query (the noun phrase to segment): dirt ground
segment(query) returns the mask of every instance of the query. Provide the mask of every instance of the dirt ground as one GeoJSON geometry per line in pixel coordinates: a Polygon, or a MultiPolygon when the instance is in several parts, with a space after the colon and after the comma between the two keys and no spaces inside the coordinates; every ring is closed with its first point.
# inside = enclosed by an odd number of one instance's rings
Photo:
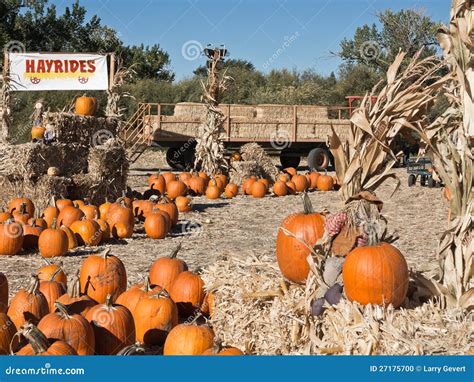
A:
{"type": "MultiPolygon", "coordinates": [[[[193,198],[194,210],[189,213],[180,215],[180,220],[170,236],[162,240],[147,239],[140,225],[137,230],[132,239],[111,243],[112,253],[120,257],[127,269],[129,283],[135,283],[145,277],[151,264],[156,258],[167,255],[181,241],[183,245],[180,255],[193,270],[211,264],[219,255],[237,256],[271,254],[275,254],[275,239],[279,223],[289,214],[302,209],[301,196],[296,195],[277,198],[271,197],[256,199],[246,196],[239,196],[231,200],[224,199],[212,201],[202,197],[193,198]]],[[[389,182],[381,187],[377,194],[385,203],[383,210],[391,228],[397,232],[400,238],[395,244],[405,256],[410,267],[419,271],[430,271],[437,267],[435,252],[438,238],[446,224],[447,210],[439,188],[431,189],[418,185],[412,188],[407,188],[407,176],[405,168],[396,170],[401,183],[399,190],[390,198],[394,184],[389,182]]],[[[6,274],[10,283],[10,294],[15,293],[19,288],[28,284],[30,274],[45,263],[38,253],[10,257],[4,256],[0,257],[0,271],[6,274]]],[[[129,186],[142,191],[146,188],[148,175],[158,169],[167,169],[161,152],[148,152],[133,165],[129,177],[129,186]]],[[[342,205],[337,192],[311,192],[310,197],[316,210],[327,209],[332,212],[342,205]]],[[[77,250],[61,260],[67,273],[72,277],[88,254],[96,252],[104,247],[77,250]]]]}

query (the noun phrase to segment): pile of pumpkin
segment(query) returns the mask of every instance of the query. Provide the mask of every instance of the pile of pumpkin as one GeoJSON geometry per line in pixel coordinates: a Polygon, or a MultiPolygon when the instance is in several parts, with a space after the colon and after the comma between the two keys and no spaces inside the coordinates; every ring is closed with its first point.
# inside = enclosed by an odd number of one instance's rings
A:
{"type": "Polygon", "coordinates": [[[106,202],[97,207],[82,200],[58,199],[44,209],[41,214],[35,214],[35,205],[29,198],[15,198],[8,203],[8,211],[0,212],[0,255],[16,255],[22,250],[39,250],[41,256],[47,258],[64,255],[70,250],[80,245],[94,246],[108,242],[111,237],[122,239],[132,237],[136,222],[143,222],[145,231],[150,238],[157,239],[164,238],[177,223],[180,209],[177,204],[166,196],[156,197],[147,200],[124,197],[120,198],[114,203],[106,202]]]}
{"type": "MultiPolygon", "coordinates": [[[[191,210],[191,199],[185,195],[198,196],[205,196],[210,200],[219,199],[223,194],[225,198],[230,199],[239,194],[239,185],[230,182],[228,176],[221,174],[210,176],[203,172],[193,173],[187,172],[183,172],[177,175],[171,172],[165,172],[151,175],[149,179],[149,183],[150,191],[155,190],[162,195],[167,194],[169,198],[174,199],[180,211],[186,212],[191,210]]],[[[297,170],[293,168],[286,168],[277,178],[275,182],[269,180],[265,178],[258,178],[254,176],[244,179],[240,187],[241,191],[244,195],[248,195],[258,198],[264,197],[271,192],[276,196],[282,196],[304,192],[310,190],[331,191],[338,187],[337,178],[326,174],[321,174],[315,171],[311,171],[304,174],[298,174],[297,170]]]]}
{"type": "Polygon", "coordinates": [[[184,261],[177,258],[179,246],[170,256],[157,259],[152,265],[146,282],[127,287],[127,274],[123,263],[107,249],[102,254],[89,256],[84,261],[74,281],[69,284],[71,292],[67,293],[68,278],[60,265],[51,263],[37,270],[29,287],[20,289],[13,297],[8,305],[8,282],[6,277],[0,273],[0,354],[35,355],[92,355],[137,354],[141,353],[172,355],[243,355],[241,351],[233,347],[222,348],[204,318],[213,314],[214,304],[214,294],[205,292],[203,280],[198,274],[190,271],[184,261]]]}

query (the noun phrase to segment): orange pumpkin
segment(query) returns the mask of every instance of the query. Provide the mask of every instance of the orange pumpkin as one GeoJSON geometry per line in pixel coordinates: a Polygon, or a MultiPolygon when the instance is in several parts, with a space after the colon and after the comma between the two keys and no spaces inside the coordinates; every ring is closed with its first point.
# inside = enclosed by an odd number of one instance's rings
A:
{"type": "Polygon", "coordinates": [[[31,130],[31,136],[32,140],[38,139],[42,139],[44,138],[44,134],[46,130],[46,128],[41,126],[33,126],[33,127],[31,130]]]}
{"type": "Polygon", "coordinates": [[[70,227],[71,231],[73,231],[76,237],[77,241],[79,245],[96,246],[100,243],[102,236],[102,232],[98,223],[94,220],[85,218],[74,222],[70,227]]]}
{"type": "Polygon", "coordinates": [[[67,284],[67,277],[62,268],[62,264],[57,264],[51,263],[48,259],[44,259],[46,262],[48,264],[38,269],[36,273],[40,281],[45,281],[50,280],[60,282],[66,286],[67,284]]]}
{"type": "Polygon", "coordinates": [[[80,220],[84,217],[84,213],[78,208],[70,206],[64,206],[60,211],[58,218],[58,226],[63,226],[69,227],[76,221],[80,220]]]}
{"type": "Polygon", "coordinates": [[[120,200],[122,201],[111,204],[111,205],[107,214],[107,218],[106,220],[109,225],[111,232],[115,238],[128,238],[132,237],[133,233],[135,218],[134,220],[133,212],[131,208],[127,207],[127,202],[124,200],[120,200]]]}
{"type": "Polygon", "coordinates": [[[111,203],[107,201],[106,202],[100,205],[99,208],[99,215],[100,219],[105,220],[106,220],[107,216],[107,214],[109,210],[111,203]]]}
{"type": "Polygon", "coordinates": [[[273,191],[276,196],[284,196],[288,194],[288,189],[286,185],[283,181],[279,180],[273,185],[273,191]]]}
{"type": "Polygon", "coordinates": [[[356,301],[364,305],[368,304],[387,305],[391,304],[396,308],[400,306],[404,301],[407,293],[409,280],[408,271],[408,267],[405,259],[398,249],[387,243],[382,242],[375,245],[358,247],[351,251],[346,258],[343,267],[343,278],[345,291],[347,298],[351,301],[356,301]]]}
{"type": "Polygon", "coordinates": [[[245,354],[242,351],[235,347],[223,347],[221,341],[216,340],[214,346],[206,350],[201,354],[204,356],[241,356],[245,354]]]}
{"type": "Polygon", "coordinates": [[[41,232],[38,242],[38,246],[41,256],[47,258],[59,256],[63,256],[67,253],[69,246],[68,238],[66,234],[62,229],[56,228],[56,224],[54,221],[52,228],[49,228],[41,232]]]}
{"type": "Polygon", "coordinates": [[[221,179],[219,178],[213,178],[215,179],[211,179],[208,184],[208,188],[210,186],[214,186],[218,188],[222,193],[225,187],[225,186],[221,179]]]}
{"type": "Polygon", "coordinates": [[[221,193],[221,189],[218,187],[214,185],[209,185],[207,189],[206,190],[206,197],[209,199],[214,200],[220,198],[221,193]]]}
{"type": "Polygon", "coordinates": [[[27,250],[36,249],[38,248],[38,240],[40,235],[43,230],[43,228],[39,226],[36,226],[33,221],[32,223],[34,224],[29,224],[23,225],[23,246],[22,244],[23,249],[27,250]]]}
{"type": "Polygon", "coordinates": [[[135,284],[118,296],[116,303],[117,304],[125,306],[132,314],[136,306],[141,298],[147,295],[161,290],[162,288],[158,286],[151,287],[149,277],[144,284],[135,284]]]}
{"type": "Polygon", "coordinates": [[[8,220],[13,219],[13,217],[9,212],[1,211],[0,214],[0,223],[2,223],[8,220]]]}
{"type": "Polygon", "coordinates": [[[146,217],[144,224],[144,228],[147,236],[153,239],[164,239],[168,233],[170,224],[164,213],[160,210],[156,208],[153,212],[146,217]]]}
{"type": "Polygon", "coordinates": [[[177,224],[179,216],[179,212],[177,207],[175,203],[168,198],[166,197],[162,197],[155,205],[155,207],[162,211],[166,212],[169,216],[171,223],[173,227],[177,224]]]}
{"type": "Polygon", "coordinates": [[[296,175],[297,175],[297,171],[296,169],[292,167],[288,167],[288,168],[283,169],[283,172],[288,174],[292,177],[296,175]]]}
{"type": "MultiPolygon", "coordinates": [[[[54,280],[57,274],[53,274],[49,280],[40,281],[39,290],[45,297],[47,301],[50,314],[56,310],[55,304],[56,300],[64,294],[66,293],[66,289],[64,284],[54,280]]],[[[55,272],[57,273],[62,272],[60,268],[55,272]]]]}
{"type": "Polygon", "coordinates": [[[6,255],[10,256],[15,255],[19,253],[22,247],[24,238],[23,235],[23,229],[22,225],[11,220],[7,220],[6,222],[0,224],[0,255],[6,255]]]}
{"type": "Polygon", "coordinates": [[[67,237],[68,247],[67,246],[68,250],[70,250],[76,248],[78,245],[77,239],[75,234],[70,228],[63,226],[59,228],[65,233],[67,237]]]}
{"type": "Polygon", "coordinates": [[[183,172],[179,174],[178,179],[187,185],[187,184],[189,180],[192,176],[191,173],[187,172],[183,172]]]}
{"type": "Polygon", "coordinates": [[[183,196],[187,193],[187,189],[188,189],[185,183],[179,180],[174,180],[167,183],[167,192],[168,196],[172,199],[174,199],[179,196],[183,196]]]}
{"type": "Polygon", "coordinates": [[[222,190],[224,190],[228,183],[229,183],[228,178],[226,175],[222,174],[218,174],[214,176],[214,178],[220,180],[222,184],[222,190]]]}
{"type": "Polygon", "coordinates": [[[328,191],[333,190],[334,186],[334,180],[331,176],[327,175],[321,175],[318,177],[317,184],[317,188],[322,191],[328,191]]]}
{"type": "Polygon", "coordinates": [[[261,182],[257,181],[251,185],[251,195],[256,198],[262,198],[266,195],[267,191],[267,188],[265,184],[261,182]]]}
{"type": "Polygon", "coordinates": [[[100,217],[100,213],[99,208],[93,205],[89,204],[85,204],[85,205],[80,207],[80,209],[84,214],[86,218],[87,219],[94,220],[99,218],[100,217]]]}
{"type": "Polygon", "coordinates": [[[125,267],[120,259],[113,255],[109,255],[110,250],[108,247],[101,256],[93,255],[89,256],[83,263],[80,270],[80,281],[81,293],[86,294],[98,303],[104,303],[108,295],[112,295],[112,302],[126,289],[127,279],[125,267]]]}
{"type": "Polygon", "coordinates": [[[110,239],[111,231],[110,233],[110,228],[108,224],[105,220],[101,219],[97,219],[95,220],[98,225],[101,232],[101,238],[100,243],[107,243],[110,239]]]}
{"type": "Polygon", "coordinates": [[[191,199],[188,197],[183,196],[179,196],[175,199],[175,203],[177,207],[179,212],[189,212],[192,210],[191,199]]]}
{"type": "Polygon", "coordinates": [[[88,97],[85,95],[82,96],[77,98],[75,104],[75,110],[77,115],[91,116],[95,114],[97,107],[97,99],[93,97],[88,97]]]}
{"type": "Polygon", "coordinates": [[[42,218],[37,218],[33,217],[29,219],[28,219],[27,223],[28,225],[32,225],[38,227],[40,227],[44,229],[48,228],[48,225],[46,221],[42,218]]]}
{"type": "Polygon", "coordinates": [[[170,288],[170,296],[177,305],[181,315],[186,316],[192,315],[195,311],[200,309],[204,299],[205,294],[204,289],[204,283],[199,275],[189,271],[184,271],[179,274],[170,288]]]}
{"type": "Polygon", "coordinates": [[[167,187],[169,183],[176,180],[176,175],[174,173],[170,172],[166,172],[162,174],[165,180],[166,184],[167,187]]]}
{"type": "Polygon", "coordinates": [[[256,179],[251,177],[244,180],[242,184],[242,189],[244,193],[245,194],[250,195],[251,193],[251,188],[254,182],[255,184],[256,180],[256,179]]]}
{"type": "Polygon", "coordinates": [[[298,192],[303,192],[307,190],[309,185],[306,176],[302,175],[296,175],[292,177],[292,180],[295,185],[297,193],[298,192]]]}
{"type": "Polygon", "coordinates": [[[15,198],[9,202],[8,207],[9,212],[13,215],[14,210],[15,211],[20,211],[22,205],[25,204],[25,213],[30,217],[34,216],[35,208],[33,202],[28,198],[15,198]]]}
{"type": "Polygon", "coordinates": [[[55,206],[50,205],[45,208],[42,214],[43,219],[45,220],[47,224],[47,228],[50,228],[52,225],[54,220],[58,218],[59,214],[59,209],[55,206]]]}
{"type": "Polygon", "coordinates": [[[69,311],[72,313],[80,314],[85,316],[90,309],[98,303],[93,300],[88,296],[80,292],[80,282],[78,274],[72,283],[71,293],[66,293],[59,297],[57,301],[67,306],[69,311]]]}
{"type": "Polygon", "coordinates": [[[309,188],[312,189],[316,189],[317,187],[317,181],[320,175],[318,172],[309,172],[306,174],[307,180],[308,178],[309,188]]]}
{"type": "Polygon", "coordinates": [[[293,181],[289,181],[287,182],[286,183],[287,189],[289,194],[295,194],[296,192],[296,186],[294,182],[293,181]]]}
{"type": "Polygon", "coordinates": [[[69,199],[60,199],[55,201],[55,204],[58,210],[60,211],[66,207],[70,206],[73,207],[74,207],[74,202],[69,199]]]}
{"type": "Polygon", "coordinates": [[[199,176],[192,176],[188,181],[188,186],[194,195],[200,196],[205,194],[207,183],[206,179],[199,176]]]}
{"type": "Polygon", "coordinates": [[[224,193],[224,194],[227,198],[231,198],[235,197],[238,193],[239,188],[238,187],[236,184],[232,183],[228,183],[225,188],[224,193]]]}
{"type": "Polygon", "coordinates": [[[177,258],[177,254],[181,248],[181,244],[179,244],[168,257],[163,257],[156,260],[152,265],[150,269],[149,276],[150,281],[153,285],[157,285],[169,291],[179,275],[183,272],[188,270],[187,264],[182,260],[177,258]]]}
{"type": "Polygon", "coordinates": [[[159,174],[155,174],[150,177],[149,181],[149,185],[150,189],[157,190],[159,191],[161,195],[164,195],[166,191],[166,181],[163,175],[159,174]]]}
{"type": "Polygon", "coordinates": [[[48,339],[36,326],[31,323],[26,323],[18,332],[25,338],[28,343],[14,354],[21,356],[56,356],[77,355],[77,352],[67,343],[63,341],[55,339],[48,339]]]}
{"type": "Polygon", "coordinates": [[[181,324],[174,327],[169,333],[166,339],[163,352],[164,355],[201,355],[206,350],[213,346],[214,340],[214,333],[211,328],[206,325],[188,324],[181,324]]]}
{"type": "Polygon", "coordinates": [[[304,212],[293,214],[284,219],[277,234],[276,250],[276,254],[279,267],[283,275],[288,279],[297,283],[303,283],[306,279],[310,269],[306,258],[310,254],[310,250],[324,234],[324,226],[325,220],[323,216],[314,212],[308,195],[304,193],[304,212]],[[289,236],[285,231],[291,232],[289,236]]]}
{"type": "Polygon", "coordinates": [[[0,355],[6,355],[10,354],[10,345],[12,342],[16,332],[16,328],[14,324],[11,320],[6,313],[2,312],[0,314],[0,355]]]}

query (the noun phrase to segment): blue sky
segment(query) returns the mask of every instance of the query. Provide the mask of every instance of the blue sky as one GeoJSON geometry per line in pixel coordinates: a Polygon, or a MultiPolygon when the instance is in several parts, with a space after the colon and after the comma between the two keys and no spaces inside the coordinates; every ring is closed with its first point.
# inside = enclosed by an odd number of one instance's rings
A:
{"type": "MultiPolygon", "coordinates": [[[[329,53],[338,50],[339,43],[342,38],[351,36],[359,25],[376,23],[376,13],[388,8],[398,10],[404,8],[421,9],[435,20],[446,22],[449,15],[450,1],[443,0],[219,0],[81,0],[81,4],[87,8],[89,17],[96,13],[108,25],[118,31],[121,39],[127,44],[158,44],[171,55],[171,67],[178,79],[191,76],[194,69],[205,62],[204,57],[196,55],[196,49],[209,43],[216,45],[225,44],[233,57],[250,60],[260,70],[266,72],[274,68],[295,68],[299,70],[310,68],[321,74],[328,74],[332,71],[336,71],[340,61],[329,53]]],[[[61,12],[73,0],[53,1],[61,12]]]]}

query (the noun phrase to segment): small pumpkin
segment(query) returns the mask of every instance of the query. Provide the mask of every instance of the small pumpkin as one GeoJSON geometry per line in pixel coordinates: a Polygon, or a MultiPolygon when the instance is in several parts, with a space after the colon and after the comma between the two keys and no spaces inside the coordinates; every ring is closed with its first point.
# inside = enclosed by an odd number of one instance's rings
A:
{"type": "Polygon", "coordinates": [[[251,188],[254,182],[255,184],[256,180],[256,179],[251,177],[244,180],[242,184],[242,189],[245,195],[251,195],[251,188]]]}
{"type": "Polygon", "coordinates": [[[324,234],[324,226],[325,220],[323,216],[314,212],[308,195],[305,193],[303,197],[304,210],[303,213],[292,214],[284,219],[277,234],[276,253],[279,268],[284,276],[288,279],[297,283],[301,283],[305,281],[308,275],[310,269],[307,260],[310,250],[324,234]]]}
{"type": "Polygon", "coordinates": [[[251,195],[255,198],[262,198],[266,195],[267,191],[267,188],[265,184],[261,182],[257,181],[253,183],[251,187],[251,195]]]}
{"type": "Polygon", "coordinates": [[[160,286],[161,287],[170,292],[172,286],[176,280],[180,273],[188,270],[187,265],[184,260],[178,259],[177,255],[181,248],[181,244],[179,244],[172,252],[168,257],[163,257],[156,260],[152,265],[149,272],[149,277],[151,284],[160,286]]]}
{"type": "Polygon", "coordinates": [[[55,304],[56,308],[55,312],[45,315],[38,324],[38,329],[43,332],[46,337],[58,339],[67,343],[76,351],[78,355],[90,355],[94,354],[95,344],[95,338],[93,329],[90,324],[82,315],[69,311],[68,307],[57,301],[55,304]]]}
{"type": "Polygon", "coordinates": [[[167,183],[167,193],[168,197],[174,200],[177,197],[186,195],[188,188],[185,183],[180,180],[174,180],[167,183]]]}
{"type": "Polygon", "coordinates": [[[283,181],[279,180],[273,184],[273,193],[277,196],[284,196],[288,194],[288,189],[286,185],[283,181]]]}
{"type": "Polygon", "coordinates": [[[165,212],[169,215],[173,227],[177,224],[179,216],[179,212],[177,207],[175,203],[165,196],[164,195],[155,205],[155,207],[165,212]]]}
{"type": "Polygon", "coordinates": [[[102,256],[93,255],[89,256],[83,263],[80,270],[80,281],[81,293],[86,294],[98,303],[104,303],[108,295],[112,295],[112,302],[126,289],[127,279],[125,267],[120,259],[114,255],[110,255],[110,247],[103,251],[102,256]]]}
{"type": "Polygon", "coordinates": [[[68,199],[59,199],[55,201],[55,204],[59,211],[61,211],[66,207],[74,207],[74,204],[72,200],[68,199]]]}
{"type": "Polygon", "coordinates": [[[297,190],[296,191],[296,186],[294,182],[293,181],[290,181],[286,182],[287,189],[289,194],[295,194],[297,190]]]}
{"type": "Polygon", "coordinates": [[[46,265],[40,268],[36,271],[36,275],[37,275],[40,281],[45,281],[50,280],[60,282],[65,286],[67,286],[67,276],[63,270],[61,262],[58,264],[52,263],[47,259],[45,258],[46,265]]]}
{"type": "Polygon", "coordinates": [[[153,239],[164,239],[169,231],[169,222],[165,215],[162,211],[157,208],[155,208],[152,213],[147,216],[144,223],[144,228],[147,236],[153,239]]]}
{"type": "Polygon", "coordinates": [[[283,168],[283,172],[288,174],[292,177],[296,175],[297,175],[297,170],[293,167],[288,167],[284,169],[283,168]]]}
{"type": "Polygon", "coordinates": [[[139,300],[133,312],[133,316],[135,323],[137,341],[144,343],[146,345],[162,345],[164,342],[169,331],[178,324],[178,309],[176,305],[165,290],[161,290],[145,296],[139,300]]]}
{"type": "Polygon", "coordinates": [[[74,222],[70,227],[71,231],[73,231],[76,237],[77,241],[79,245],[96,246],[99,244],[102,238],[102,232],[100,227],[98,223],[94,220],[88,219],[84,217],[83,219],[74,222]]]}
{"type": "Polygon", "coordinates": [[[205,194],[207,183],[206,179],[203,178],[199,176],[192,176],[188,181],[188,186],[194,195],[200,196],[205,194]]]}
{"type": "Polygon", "coordinates": [[[322,191],[328,191],[333,190],[334,186],[334,179],[329,175],[321,175],[318,177],[317,184],[317,188],[322,191]]]}
{"type": "MultiPolygon", "coordinates": [[[[40,281],[39,290],[45,297],[47,301],[49,309],[49,313],[54,312],[56,308],[55,305],[56,300],[64,294],[66,293],[65,284],[54,280],[57,274],[53,274],[49,280],[40,281]]],[[[55,271],[58,273],[62,270],[59,268],[55,271]]]]}
{"type": "Polygon", "coordinates": [[[77,352],[67,343],[63,341],[55,339],[48,339],[33,323],[27,323],[19,330],[18,334],[26,338],[28,344],[15,353],[16,355],[23,356],[56,356],[77,355],[77,352]]]}
{"type": "Polygon", "coordinates": [[[311,189],[316,189],[317,187],[317,181],[321,173],[313,171],[307,173],[306,176],[308,180],[310,190],[311,189]]]}
{"type": "Polygon", "coordinates": [[[162,289],[161,287],[157,286],[151,286],[149,278],[147,278],[144,284],[137,284],[132,286],[117,297],[116,304],[125,306],[132,314],[136,306],[141,298],[149,294],[153,293],[162,289]]]}
{"type": "Polygon", "coordinates": [[[232,198],[239,194],[238,193],[239,189],[237,185],[233,183],[228,183],[225,188],[224,193],[224,195],[228,198],[232,198]]]}
{"type": "Polygon", "coordinates": [[[48,303],[44,295],[39,291],[39,280],[37,276],[33,274],[32,281],[28,289],[20,289],[12,299],[7,314],[18,329],[27,321],[37,324],[43,316],[45,316],[49,311],[48,303]]]}
{"type": "Polygon", "coordinates": [[[191,198],[184,196],[179,196],[175,199],[175,203],[177,207],[179,212],[184,212],[184,213],[192,211],[191,198]]]}
{"type": "Polygon", "coordinates": [[[134,225],[134,218],[132,209],[128,207],[126,201],[122,199],[122,201],[114,203],[110,206],[107,216],[106,220],[111,230],[112,235],[117,238],[128,238],[132,237],[133,233],[134,225]]]}
{"type": "Polygon", "coordinates": [[[35,207],[31,199],[27,198],[15,198],[10,201],[8,205],[8,211],[13,215],[14,210],[15,211],[20,211],[22,205],[25,204],[25,213],[30,217],[34,216],[35,208],[35,207]]]}
{"type": "Polygon", "coordinates": [[[211,200],[214,200],[220,198],[221,193],[221,189],[217,186],[213,185],[209,185],[206,190],[206,197],[211,200]]]}
{"type": "Polygon", "coordinates": [[[44,134],[46,130],[46,128],[42,126],[36,125],[31,129],[31,136],[32,140],[35,140],[44,139],[44,134]]]}
{"type": "Polygon", "coordinates": [[[30,224],[23,225],[23,243],[22,248],[26,250],[37,249],[38,247],[38,240],[40,235],[43,230],[43,228],[39,226],[35,226],[34,221],[30,224]]]}
{"type": "Polygon", "coordinates": [[[87,313],[85,317],[92,326],[96,340],[95,345],[95,353],[101,355],[115,355],[122,349],[133,344],[135,339],[135,326],[133,317],[131,313],[126,307],[112,303],[111,295],[108,295],[104,304],[97,305],[91,308],[87,313]]]}
{"type": "Polygon", "coordinates": [[[400,251],[392,245],[387,243],[382,242],[373,245],[358,247],[352,250],[347,256],[343,266],[343,275],[344,287],[347,298],[351,301],[356,301],[364,305],[370,304],[383,305],[387,305],[391,304],[397,309],[404,301],[407,293],[409,280],[407,263],[400,251]]]}
{"type": "Polygon", "coordinates": [[[199,275],[189,271],[180,272],[170,287],[170,295],[174,302],[177,304],[180,314],[184,316],[189,316],[191,315],[201,308],[205,296],[204,287],[204,283],[199,275]]]}
{"type": "Polygon", "coordinates": [[[38,242],[38,246],[40,253],[42,257],[47,258],[59,256],[63,256],[67,253],[69,245],[68,238],[66,234],[62,229],[56,228],[56,222],[53,222],[52,227],[45,230],[41,232],[38,242]]]}
{"type": "Polygon", "coordinates": [[[84,217],[84,213],[78,208],[71,206],[65,206],[65,207],[61,209],[58,218],[58,226],[64,226],[69,227],[76,221],[80,220],[84,217]]]}
{"type": "Polygon", "coordinates": [[[22,225],[11,220],[7,220],[6,222],[0,224],[0,255],[6,255],[10,256],[15,255],[19,253],[22,247],[24,238],[23,235],[23,229],[22,225]]]}
{"type": "Polygon", "coordinates": [[[77,115],[90,116],[94,115],[97,109],[97,99],[94,97],[89,97],[85,95],[82,96],[77,98],[75,102],[75,111],[77,115]]]}
{"type": "Polygon", "coordinates": [[[198,325],[193,323],[191,324],[180,324],[174,327],[169,333],[166,339],[163,352],[164,355],[201,355],[206,350],[212,347],[214,342],[214,333],[210,327],[206,325],[198,325]]]}
{"type": "Polygon", "coordinates": [[[168,184],[171,182],[176,180],[176,175],[174,173],[170,172],[165,172],[162,174],[164,179],[165,179],[166,185],[168,188],[168,184]]]}
{"type": "Polygon", "coordinates": [[[68,250],[70,250],[76,248],[78,245],[77,239],[75,234],[70,228],[63,226],[61,226],[60,229],[66,234],[68,242],[68,250]]]}
{"type": "Polygon", "coordinates": [[[100,219],[105,220],[107,219],[107,214],[109,210],[111,203],[107,201],[103,203],[99,206],[99,215],[100,219]]]}
{"type": "Polygon", "coordinates": [[[164,195],[166,191],[166,181],[163,175],[159,174],[155,174],[150,176],[149,181],[149,185],[150,189],[157,190],[161,193],[160,194],[164,195]]]}
{"type": "Polygon", "coordinates": [[[298,192],[304,192],[308,189],[309,185],[306,176],[302,175],[294,175],[292,178],[293,183],[295,184],[296,190],[298,192]]]}

